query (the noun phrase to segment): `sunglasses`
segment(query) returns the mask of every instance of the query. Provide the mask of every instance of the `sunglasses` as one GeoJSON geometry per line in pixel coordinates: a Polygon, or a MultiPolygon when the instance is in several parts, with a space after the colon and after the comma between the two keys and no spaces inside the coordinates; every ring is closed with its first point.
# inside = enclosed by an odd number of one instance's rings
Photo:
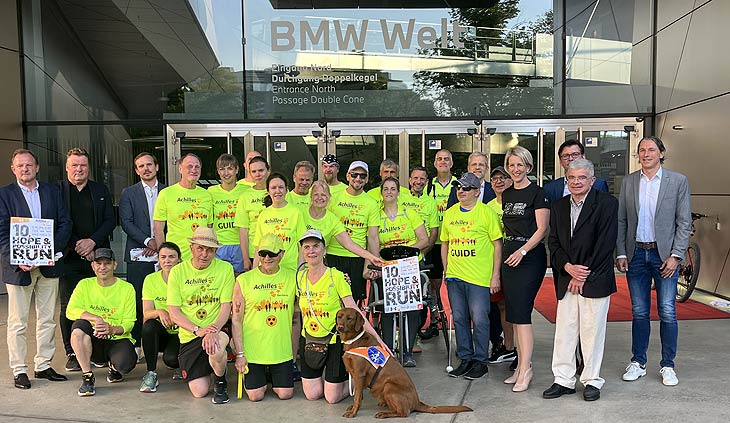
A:
{"type": "Polygon", "coordinates": [[[279,254],[279,252],[275,253],[270,251],[268,251],[263,250],[258,252],[259,257],[264,258],[266,257],[273,258],[277,257],[279,254]]]}
{"type": "Polygon", "coordinates": [[[477,189],[476,188],[469,186],[465,186],[457,185],[457,190],[461,190],[467,192],[469,192],[475,189],[477,189]]]}
{"type": "Polygon", "coordinates": [[[365,179],[369,176],[368,175],[367,173],[360,173],[352,172],[348,174],[354,179],[358,178],[361,179],[365,179]]]}

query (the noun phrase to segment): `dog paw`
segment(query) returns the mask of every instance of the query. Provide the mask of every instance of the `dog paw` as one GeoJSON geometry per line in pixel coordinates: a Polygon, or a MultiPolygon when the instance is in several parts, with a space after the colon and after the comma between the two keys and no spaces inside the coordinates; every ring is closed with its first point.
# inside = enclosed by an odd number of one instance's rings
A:
{"type": "Polygon", "coordinates": [[[357,411],[355,408],[354,404],[348,407],[343,415],[343,417],[347,418],[351,418],[356,417],[357,411]]]}
{"type": "Polygon", "coordinates": [[[377,419],[381,419],[389,417],[389,413],[385,412],[379,412],[374,415],[374,417],[377,419]]]}

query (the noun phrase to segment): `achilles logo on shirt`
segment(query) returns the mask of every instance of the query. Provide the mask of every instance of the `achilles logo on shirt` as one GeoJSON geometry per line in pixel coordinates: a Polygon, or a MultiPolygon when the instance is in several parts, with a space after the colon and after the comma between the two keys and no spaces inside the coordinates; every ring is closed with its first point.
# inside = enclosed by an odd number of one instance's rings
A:
{"type": "Polygon", "coordinates": [[[178,197],[177,200],[178,203],[199,203],[200,201],[200,199],[191,197],[178,197]]]}
{"type": "Polygon", "coordinates": [[[261,284],[255,284],[253,288],[257,290],[262,289],[277,289],[281,287],[277,284],[271,283],[263,283],[261,284]]]}
{"type": "Polygon", "coordinates": [[[184,283],[187,285],[191,285],[202,284],[208,283],[208,278],[195,278],[191,279],[187,279],[184,283]]]}
{"type": "Polygon", "coordinates": [[[344,201],[340,201],[337,205],[340,207],[341,207],[352,209],[356,209],[354,210],[359,211],[362,209],[362,205],[358,205],[353,203],[344,201]]]}
{"type": "Polygon", "coordinates": [[[107,307],[102,305],[97,305],[93,304],[88,307],[92,310],[92,311],[104,313],[110,313],[113,311],[107,307]]]}
{"type": "Polygon", "coordinates": [[[264,221],[265,224],[279,224],[284,223],[283,219],[277,217],[274,217],[266,219],[264,221]]]}

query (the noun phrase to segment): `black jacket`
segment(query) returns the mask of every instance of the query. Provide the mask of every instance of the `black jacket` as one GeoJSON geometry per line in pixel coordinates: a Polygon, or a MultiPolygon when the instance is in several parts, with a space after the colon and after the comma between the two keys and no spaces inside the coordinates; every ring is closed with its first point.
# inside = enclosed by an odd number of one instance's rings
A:
{"type": "MultiPolygon", "coordinates": [[[[93,233],[90,237],[96,244],[94,249],[101,248],[110,248],[110,236],[116,226],[116,219],[113,207],[113,199],[111,194],[106,186],[100,183],[89,180],[87,184],[90,190],[93,207],[94,225],[95,229],[93,233]]],[[[60,189],[63,200],[67,210],[71,215],[70,198],[70,184],[68,179],[56,181],[56,184],[60,189]]],[[[64,255],[74,250],[76,243],[80,238],[72,231],[71,235],[64,251],[64,255]]]]}

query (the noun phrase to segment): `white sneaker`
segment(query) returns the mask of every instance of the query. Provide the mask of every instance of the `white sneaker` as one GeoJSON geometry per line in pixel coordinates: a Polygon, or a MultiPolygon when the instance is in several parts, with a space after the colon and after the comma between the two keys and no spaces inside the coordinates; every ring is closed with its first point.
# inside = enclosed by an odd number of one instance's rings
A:
{"type": "Polygon", "coordinates": [[[678,384],[678,379],[676,373],[672,367],[662,367],[660,371],[662,378],[662,383],[666,386],[674,386],[678,384]]]}
{"type": "Polygon", "coordinates": [[[627,367],[625,372],[621,378],[625,381],[634,381],[646,375],[646,369],[636,362],[631,362],[627,367]]]}

